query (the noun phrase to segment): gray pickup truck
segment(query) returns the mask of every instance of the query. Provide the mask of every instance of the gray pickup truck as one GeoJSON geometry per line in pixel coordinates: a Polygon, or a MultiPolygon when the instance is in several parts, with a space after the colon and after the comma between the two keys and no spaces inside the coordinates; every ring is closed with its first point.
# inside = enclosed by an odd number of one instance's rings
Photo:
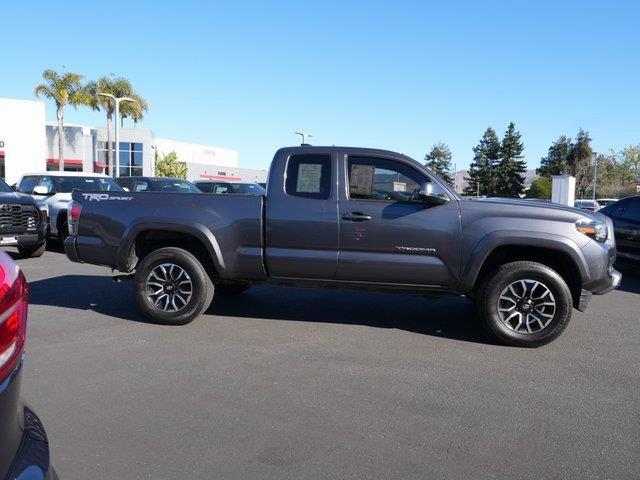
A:
{"type": "Polygon", "coordinates": [[[120,272],[118,279],[133,278],[135,297],[142,313],[155,322],[185,325],[206,310],[215,294],[239,294],[253,283],[266,281],[288,285],[402,291],[430,296],[465,295],[477,305],[480,319],[497,339],[511,345],[537,347],[559,336],[568,324],[574,307],[584,311],[592,295],[608,293],[620,283],[621,275],[612,267],[617,254],[610,220],[600,214],[552,204],[503,199],[465,200],[437,176],[417,162],[401,154],[379,150],[356,148],[303,146],[280,149],[273,158],[266,196],[107,192],[74,192],[68,220],[70,235],[64,243],[70,260],[107,266],[120,272]]]}

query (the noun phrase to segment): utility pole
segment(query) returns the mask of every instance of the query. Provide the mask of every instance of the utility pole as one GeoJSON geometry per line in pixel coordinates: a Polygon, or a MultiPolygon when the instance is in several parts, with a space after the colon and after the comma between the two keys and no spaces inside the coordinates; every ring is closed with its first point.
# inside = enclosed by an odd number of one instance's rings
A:
{"type": "Polygon", "coordinates": [[[477,197],[480,197],[480,183],[481,182],[477,181],[477,197]]]}
{"type": "Polygon", "coordinates": [[[596,194],[597,178],[597,154],[598,153],[594,152],[594,170],[593,189],[593,196],[592,198],[595,202],[596,198],[596,194]]]}

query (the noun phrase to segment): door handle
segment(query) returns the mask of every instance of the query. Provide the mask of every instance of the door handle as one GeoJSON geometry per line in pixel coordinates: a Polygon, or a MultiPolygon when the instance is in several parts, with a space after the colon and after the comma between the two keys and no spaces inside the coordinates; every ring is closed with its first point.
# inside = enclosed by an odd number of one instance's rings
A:
{"type": "Polygon", "coordinates": [[[361,212],[350,212],[350,213],[343,214],[342,219],[350,221],[357,221],[355,222],[371,220],[372,219],[371,215],[368,215],[361,212]]]}

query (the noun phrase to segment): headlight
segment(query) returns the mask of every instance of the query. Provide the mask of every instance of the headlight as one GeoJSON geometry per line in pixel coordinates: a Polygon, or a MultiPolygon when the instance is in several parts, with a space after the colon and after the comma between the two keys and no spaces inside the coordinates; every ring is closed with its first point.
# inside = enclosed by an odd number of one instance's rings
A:
{"type": "Polygon", "coordinates": [[[582,221],[578,221],[576,225],[577,230],[595,240],[602,243],[606,241],[608,236],[608,228],[606,224],[594,222],[582,221]]]}

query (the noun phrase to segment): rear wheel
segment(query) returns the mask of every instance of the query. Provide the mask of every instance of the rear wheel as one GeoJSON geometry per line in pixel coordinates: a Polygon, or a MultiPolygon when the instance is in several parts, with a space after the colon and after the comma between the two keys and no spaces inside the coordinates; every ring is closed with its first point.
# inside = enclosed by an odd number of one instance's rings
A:
{"type": "Polygon", "coordinates": [[[203,266],[190,252],[179,248],[171,247],[164,247],[149,253],[140,263],[136,271],[134,282],[134,293],[139,307],[145,316],[156,323],[172,325],[182,325],[190,322],[206,310],[212,300],[214,292],[214,286],[203,266]]]}
{"type": "Polygon", "coordinates": [[[19,253],[22,258],[34,258],[42,256],[45,251],[46,247],[46,241],[41,244],[35,245],[31,245],[19,246],[18,249],[19,253]]]}
{"type": "Polygon", "coordinates": [[[537,347],[551,342],[563,332],[571,317],[573,304],[570,290],[563,278],[554,270],[542,264],[528,261],[520,261],[502,265],[480,286],[476,302],[479,314],[485,326],[492,335],[502,342],[511,345],[525,347],[537,347]]]}

